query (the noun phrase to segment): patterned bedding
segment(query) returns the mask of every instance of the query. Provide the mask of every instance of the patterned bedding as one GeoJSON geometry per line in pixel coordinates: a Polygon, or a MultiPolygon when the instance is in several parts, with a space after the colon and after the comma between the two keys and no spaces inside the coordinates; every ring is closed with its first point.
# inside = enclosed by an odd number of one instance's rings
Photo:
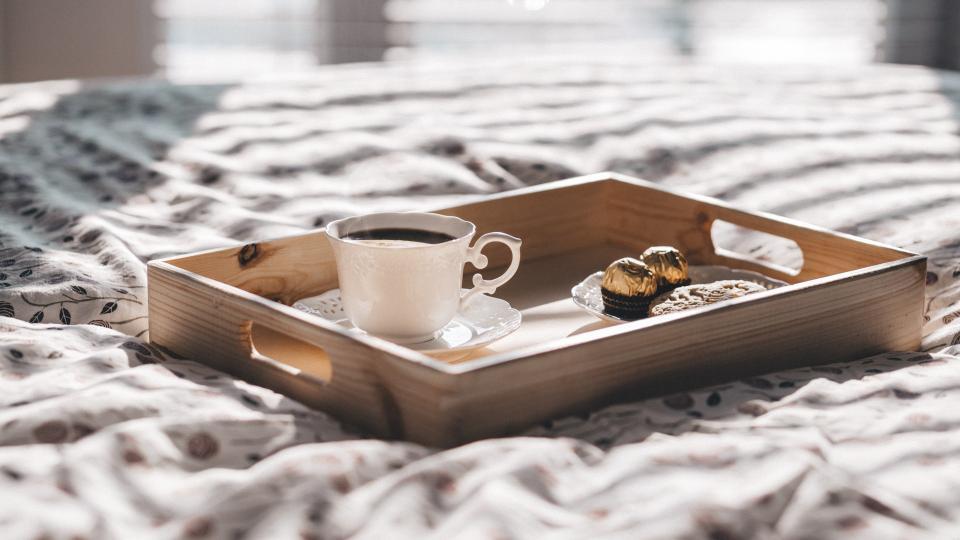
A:
{"type": "Polygon", "coordinates": [[[437,64],[329,67],[289,80],[213,86],[176,86],[154,81],[89,85],[66,82],[0,87],[0,537],[7,538],[685,538],[960,538],[960,126],[960,75],[909,67],[882,66],[833,70],[658,66],[621,61],[513,60],[457,66],[437,64]],[[147,342],[145,261],[157,257],[300,232],[342,216],[375,210],[416,208],[602,170],[618,171],[922,252],[930,257],[922,349],[778,373],[681,394],[627,403],[533,427],[524,437],[484,441],[447,451],[375,440],[282,396],[165,353],[147,342]]]}

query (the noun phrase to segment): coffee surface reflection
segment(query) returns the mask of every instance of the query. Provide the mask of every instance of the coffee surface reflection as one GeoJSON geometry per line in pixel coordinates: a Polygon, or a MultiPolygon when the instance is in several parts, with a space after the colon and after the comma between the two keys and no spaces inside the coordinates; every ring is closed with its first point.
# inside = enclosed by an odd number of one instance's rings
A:
{"type": "Polygon", "coordinates": [[[347,233],[342,238],[346,240],[357,241],[377,245],[402,247],[418,244],[439,244],[453,240],[456,238],[446,233],[421,229],[405,228],[375,228],[347,233]]]}

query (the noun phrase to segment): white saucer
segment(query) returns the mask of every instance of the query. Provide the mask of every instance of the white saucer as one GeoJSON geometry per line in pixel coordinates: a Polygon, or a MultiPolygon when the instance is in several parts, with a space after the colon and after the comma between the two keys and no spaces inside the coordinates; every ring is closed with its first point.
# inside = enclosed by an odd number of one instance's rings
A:
{"type": "MultiPolygon", "coordinates": [[[[403,346],[420,352],[432,354],[443,354],[467,351],[485,346],[510,334],[519,328],[521,321],[521,313],[504,300],[480,294],[474,297],[433,340],[403,346]]],[[[303,299],[295,303],[292,307],[352,329],[357,332],[363,332],[355,328],[343,312],[339,289],[333,289],[318,296],[303,299]]]]}
{"type": "MultiPolygon", "coordinates": [[[[688,272],[692,285],[724,280],[741,280],[755,283],[770,289],[786,286],[788,283],[751,271],[731,268],[719,265],[703,266],[690,266],[688,272]]],[[[632,322],[605,313],[601,292],[601,288],[604,271],[599,271],[589,276],[571,289],[572,300],[580,307],[603,320],[619,323],[632,322]]]]}

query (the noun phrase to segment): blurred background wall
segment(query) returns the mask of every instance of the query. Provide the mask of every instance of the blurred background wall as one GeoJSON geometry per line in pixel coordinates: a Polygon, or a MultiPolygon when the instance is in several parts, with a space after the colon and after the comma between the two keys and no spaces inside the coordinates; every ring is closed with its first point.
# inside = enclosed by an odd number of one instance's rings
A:
{"type": "Polygon", "coordinates": [[[0,0],[0,81],[9,82],[31,81],[56,78],[101,77],[132,75],[148,75],[156,72],[154,53],[160,34],[151,2],[136,0],[0,0]]]}
{"type": "Polygon", "coordinates": [[[955,69],[960,67],[960,0],[0,0],[0,82],[14,82],[46,79],[156,75],[181,80],[217,80],[266,73],[299,71],[318,64],[363,61],[454,57],[464,61],[475,55],[509,55],[576,50],[670,61],[689,59],[736,63],[861,64],[876,61],[915,63],[955,69]]]}
{"type": "Polygon", "coordinates": [[[948,69],[960,69],[960,0],[885,0],[884,35],[880,57],[884,61],[900,63],[928,65],[948,69]]]}

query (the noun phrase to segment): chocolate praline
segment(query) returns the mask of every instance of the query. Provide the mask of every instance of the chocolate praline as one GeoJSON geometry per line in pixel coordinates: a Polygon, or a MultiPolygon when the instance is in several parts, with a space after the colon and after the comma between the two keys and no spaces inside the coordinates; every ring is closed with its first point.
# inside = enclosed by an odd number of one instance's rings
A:
{"type": "Polygon", "coordinates": [[[641,261],[637,259],[627,257],[618,260],[609,265],[604,274],[601,287],[601,293],[606,313],[622,319],[631,320],[646,317],[651,300],[656,296],[658,288],[658,279],[654,271],[641,261]]]}
{"type": "Polygon", "coordinates": [[[681,252],[672,246],[653,246],[644,251],[641,257],[644,263],[654,271],[658,278],[661,293],[665,292],[674,288],[690,284],[687,260],[681,252]]]}

